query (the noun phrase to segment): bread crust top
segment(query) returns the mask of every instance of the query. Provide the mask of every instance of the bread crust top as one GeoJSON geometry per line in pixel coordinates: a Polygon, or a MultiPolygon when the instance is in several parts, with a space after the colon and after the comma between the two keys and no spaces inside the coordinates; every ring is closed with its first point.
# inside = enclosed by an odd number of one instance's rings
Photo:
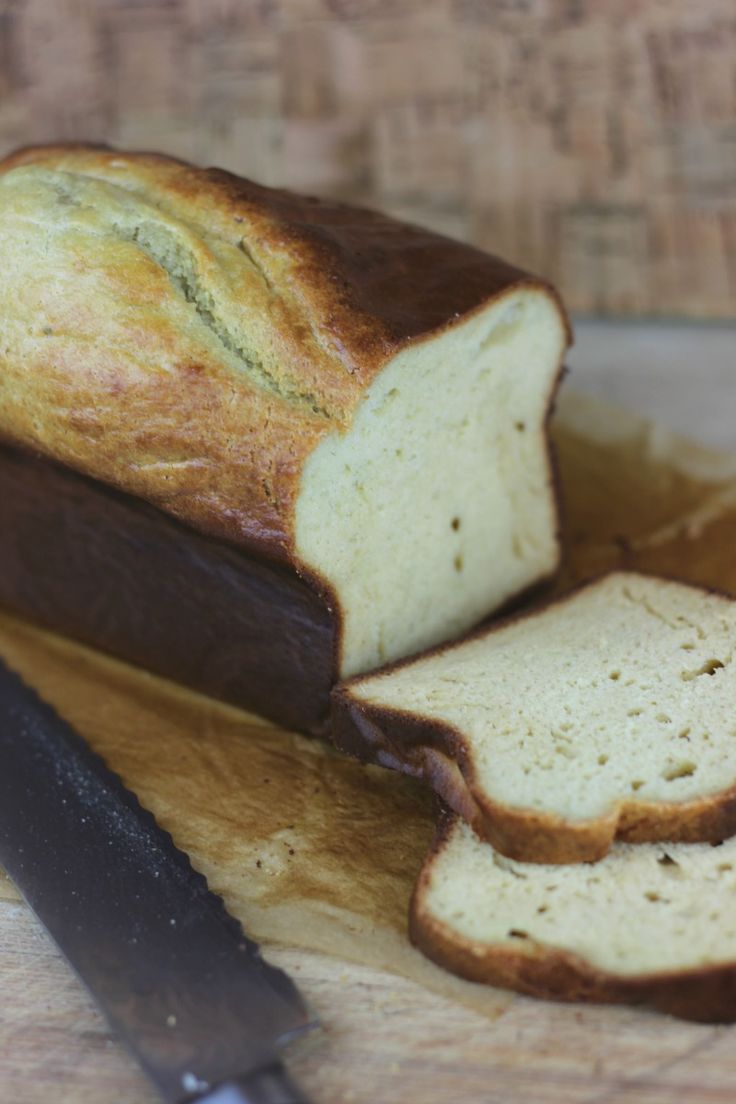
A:
{"type": "Polygon", "coordinates": [[[143,498],[205,532],[294,564],[294,510],[303,463],[325,434],[348,427],[362,395],[383,366],[403,347],[435,335],[517,287],[537,288],[559,301],[548,284],[476,249],[374,212],[265,187],[217,169],[202,169],[153,153],[121,153],[102,146],[58,145],[21,149],[0,162],[0,250],[5,276],[0,308],[9,320],[0,371],[0,436],[143,498]]]}

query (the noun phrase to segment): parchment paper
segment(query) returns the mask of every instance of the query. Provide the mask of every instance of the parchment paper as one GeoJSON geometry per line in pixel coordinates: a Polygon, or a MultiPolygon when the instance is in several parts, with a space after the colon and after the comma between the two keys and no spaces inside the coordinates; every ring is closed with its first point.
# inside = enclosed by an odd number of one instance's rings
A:
{"type": "MultiPolygon", "coordinates": [[[[365,768],[338,755],[325,744],[274,728],[258,719],[0,614],[0,654],[77,728],[154,813],[256,939],[320,951],[401,974],[494,1016],[512,996],[458,980],[429,963],[410,947],[405,934],[408,898],[433,832],[434,801],[419,783],[378,768],[365,768]]],[[[562,404],[555,433],[565,505],[566,564],[558,588],[618,564],[666,573],[736,592],[736,460],[682,441],[631,416],[571,395],[562,404]]],[[[15,897],[14,887],[0,877],[0,897],[15,897]]]]}

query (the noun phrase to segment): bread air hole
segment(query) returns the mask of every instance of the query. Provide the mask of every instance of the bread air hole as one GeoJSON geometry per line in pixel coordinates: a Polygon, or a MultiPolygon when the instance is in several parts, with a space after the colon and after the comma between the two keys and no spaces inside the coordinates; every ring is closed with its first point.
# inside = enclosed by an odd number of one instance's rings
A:
{"type": "Polygon", "coordinates": [[[724,663],[716,658],[712,658],[705,661],[701,667],[695,670],[681,672],[681,679],[684,681],[690,681],[698,677],[705,675],[713,676],[718,669],[724,668],[724,663]]]}
{"type": "Polygon", "coordinates": [[[529,937],[528,932],[518,929],[510,929],[507,934],[507,937],[521,939],[528,939],[529,937]]]}
{"type": "Polygon", "coordinates": [[[672,781],[676,779],[693,776],[697,768],[695,763],[691,761],[683,761],[667,768],[662,772],[661,777],[667,781],[672,781]]]}
{"type": "Polygon", "coordinates": [[[453,562],[454,563],[454,567],[457,572],[462,572],[463,568],[463,559],[462,555],[456,555],[453,562]]]}
{"type": "Polygon", "coordinates": [[[609,679],[613,681],[618,681],[620,678],[620,671],[616,670],[609,673],[609,679]]]}
{"type": "Polygon", "coordinates": [[[645,785],[644,780],[633,780],[631,783],[631,789],[636,792],[645,785]]]}
{"type": "Polygon", "coordinates": [[[451,527],[453,531],[458,531],[461,525],[461,521],[460,517],[456,516],[452,518],[451,527]]]}
{"type": "Polygon", "coordinates": [[[680,866],[668,853],[663,852],[657,861],[663,872],[665,872],[671,876],[680,876],[682,873],[680,866]]]}

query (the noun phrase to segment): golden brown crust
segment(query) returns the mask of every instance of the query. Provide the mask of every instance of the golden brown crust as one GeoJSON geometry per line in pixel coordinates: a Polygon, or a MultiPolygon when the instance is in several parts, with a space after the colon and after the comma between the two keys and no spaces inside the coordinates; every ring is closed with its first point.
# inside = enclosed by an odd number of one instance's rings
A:
{"type": "MultiPolygon", "coordinates": [[[[511,859],[536,863],[559,864],[597,861],[609,851],[615,839],[631,842],[718,842],[736,833],[736,786],[686,802],[672,803],[626,798],[611,807],[604,815],[576,822],[536,810],[513,807],[492,800],[476,782],[472,751],[465,742],[461,732],[449,724],[416,713],[386,707],[356,698],[351,692],[352,685],[361,681],[361,676],[338,685],[332,692],[331,732],[338,748],[363,760],[387,766],[426,780],[449,806],[472,825],[477,834],[511,859]]],[[[517,613],[471,633],[465,640],[498,631],[514,622],[535,616],[551,606],[566,602],[582,589],[598,584],[601,575],[531,610],[517,613]]],[[[446,643],[423,653],[423,657],[441,654],[456,645],[446,643]]],[[[385,667],[386,673],[417,661],[415,656],[385,667]]],[[[710,594],[719,593],[710,588],[696,588],[710,594]]]]}
{"type": "Polygon", "coordinates": [[[444,968],[468,980],[508,988],[534,997],[564,1001],[581,1001],[645,1005],[683,1018],[703,1022],[736,1022],[736,963],[645,975],[625,977],[598,970],[581,957],[562,949],[540,944],[522,951],[505,944],[486,944],[463,939],[425,908],[425,896],[429,889],[434,862],[445,845],[453,826],[452,814],[441,815],[436,836],[415,885],[410,904],[409,929],[412,943],[428,957],[444,968]]]}
{"type": "MultiPolygon", "coordinates": [[[[0,185],[15,168],[46,185],[46,199],[33,212],[36,225],[55,227],[65,218],[66,237],[53,237],[55,283],[27,286],[22,317],[34,332],[15,357],[12,342],[2,357],[0,436],[141,497],[207,533],[236,542],[268,556],[294,562],[293,515],[303,464],[325,433],[348,426],[359,401],[378,371],[402,348],[452,326],[517,286],[537,287],[554,296],[545,283],[475,249],[372,212],[263,187],[220,170],[195,168],[159,154],[120,153],[101,146],[61,145],[19,150],[0,163],[0,185]],[[204,287],[179,287],[146,242],[151,227],[186,253],[204,287]],[[245,312],[255,331],[245,354],[227,331],[228,313],[239,325],[245,312]],[[101,205],[75,193],[92,188],[103,197],[101,205]],[[226,308],[225,319],[212,317],[212,297],[226,308]],[[125,217],[123,235],[110,212],[119,206],[125,217]],[[80,325],[97,339],[74,341],[80,325]]],[[[28,217],[27,207],[9,216],[28,217]]]]}

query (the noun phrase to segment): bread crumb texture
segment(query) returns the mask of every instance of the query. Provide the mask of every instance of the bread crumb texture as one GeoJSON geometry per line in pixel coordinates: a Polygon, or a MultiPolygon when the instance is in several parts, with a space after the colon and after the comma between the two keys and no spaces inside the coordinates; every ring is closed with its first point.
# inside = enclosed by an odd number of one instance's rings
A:
{"type": "Polygon", "coordinates": [[[565,951],[584,961],[588,968],[628,978],[727,964],[736,961],[736,838],[717,846],[706,844],[615,844],[608,856],[596,863],[559,866],[520,863],[503,857],[488,844],[480,841],[467,824],[457,817],[443,843],[425,867],[422,887],[415,906],[417,924],[427,932],[441,924],[447,937],[466,947],[472,945],[477,959],[490,955],[491,949],[534,957],[548,951],[565,951]]]}
{"type": "Polygon", "coordinates": [[[300,558],[328,577],[341,599],[345,616],[343,675],[365,671],[458,635],[513,595],[554,570],[558,557],[556,510],[545,423],[563,344],[557,312],[546,294],[521,289],[432,341],[412,346],[397,355],[368,389],[349,434],[329,433],[307,460],[296,510],[296,537],[300,558]]]}
{"type": "MultiPolygon", "coordinates": [[[[349,693],[375,717],[388,710],[380,724],[390,733],[392,709],[452,732],[467,785],[490,822],[504,809],[549,817],[550,833],[607,817],[612,838],[619,820],[632,832],[639,817],[659,839],[652,807],[686,811],[688,803],[720,798],[736,785],[736,671],[732,662],[736,632],[736,603],[726,597],[676,582],[629,573],[614,573],[556,602],[474,638],[388,672],[354,682],[349,693]]],[[[671,816],[661,830],[673,829],[671,816]]]]}

